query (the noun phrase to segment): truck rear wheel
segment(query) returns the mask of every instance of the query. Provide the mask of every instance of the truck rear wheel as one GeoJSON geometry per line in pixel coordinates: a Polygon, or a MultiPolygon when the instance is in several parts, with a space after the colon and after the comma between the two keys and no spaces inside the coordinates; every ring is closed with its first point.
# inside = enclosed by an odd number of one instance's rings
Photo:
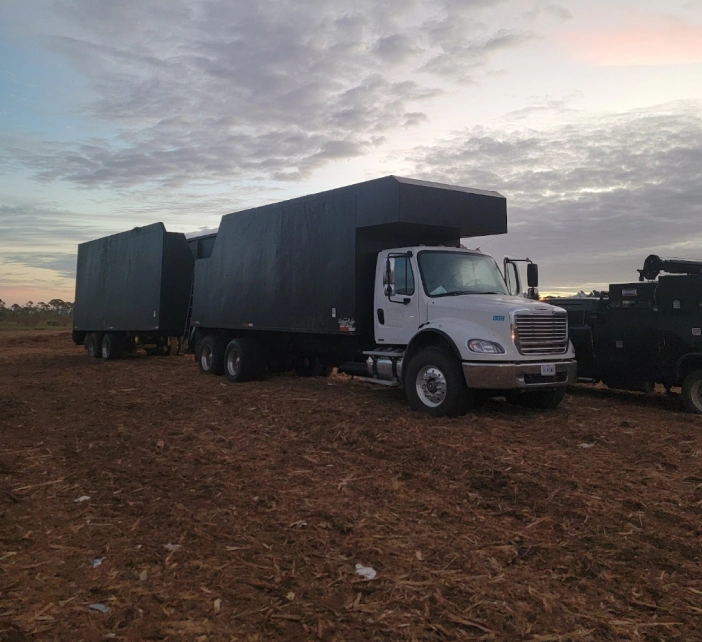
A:
{"type": "Polygon", "coordinates": [[[236,338],[229,342],[225,350],[224,363],[224,373],[227,380],[234,383],[248,381],[262,377],[265,371],[266,365],[265,360],[258,345],[253,339],[245,338],[236,338]]]}
{"type": "Polygon", "coordinates": [[[428,348],[418,353],[411,359],[405,375],[404,384],[405,395],[412,410],[424,412],[435,417],[452,417],[464,415],[471,408],[473,400],[473,392],[467,388],[459,361],[446,351],[438,348],[428,348]]]}
{"type": "Polygon", "coordinates": [[[97,358],[101,358],[102,354],[101,348],[102,346],[102,333],[92,332],[86,336],[86,341],[85,345],[87,353],[91,357],[97,358]]]}
{"type": "Polygon", "coordinates": [[[114,333],[107,333],[103,335],[101,343],[101,355],[104,360],[113,360],[122,358],[124,353],[124,340],[121,335],[114,333]]]}
{"type": "Polygon", "coordinates": [[[212,374],[219,375],[223,374],[224,368],[224,361],[225,343],[220,337],[213,335],[206,335],[203,339],[200,345],[198,361],[200,372],[204,374],[212,374]]]}
{"type": "Polygon", "coordinates": [[[556,388],[554,389],[543,389],[524,392],[512,391],[505,395],[508,402],[515,405],[527,408],[544,410],[556,408],[564,398],[565,392],[564,388],[556,388]]]}
{"type": "Polygon", "coordinates": [[[685,409],[689,412],[697,414],[702,414],[702,370],[697,370],[689,374],[684,380],[682,386],[682,396],[685,409]]]}

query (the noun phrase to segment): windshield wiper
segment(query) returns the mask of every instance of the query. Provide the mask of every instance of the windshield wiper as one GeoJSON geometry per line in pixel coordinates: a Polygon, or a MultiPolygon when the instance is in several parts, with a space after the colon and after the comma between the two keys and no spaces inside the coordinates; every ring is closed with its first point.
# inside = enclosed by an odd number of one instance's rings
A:
{"type": "Polygon", "coordinates": [[[445,296],[472,295],[493,294],[504,294],[503,292],[493,291],[451,291],[442,296],[445,296]]]}

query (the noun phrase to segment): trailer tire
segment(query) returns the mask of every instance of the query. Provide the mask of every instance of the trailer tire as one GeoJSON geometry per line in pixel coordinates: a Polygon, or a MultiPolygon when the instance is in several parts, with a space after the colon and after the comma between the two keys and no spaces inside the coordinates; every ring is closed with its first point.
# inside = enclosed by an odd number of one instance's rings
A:
{"type": "Polygon", "coordinates": [[[172,348],[170,340],[168,337],[161,337],[157,339],[155,347],[151,353],[154,356],[171,356],[172,348]]]}
{"type": "Polygon", "coordinates": [[[294,361],[294,367],[296,375],[302,377],[327,376],[331,373],[331,369],[326,369],[317,357],[312,357],[305,356],[301,357],[297,357],[294,361]]]}
{"type": "Polygon", "coordinates": [[[206,335],[203,339],[200,345],[198,364],[201,373],[220,375],[224,373],[224,356],[226,344],[222,338],[215,335],[206,335]]]}
{"type": "Polygon", "coordinates": [[[114,333],[105,333],[102,338],[101,345],[101,355],[104,360],[113,360],[122,358],[124,354],[124,343],[123,338],[121,335],[114,333]]]}
{"type": "Polygon", "coordinates": [[[430,347],[417,353],[410,361],[404,377],[404,389],[406,398],[412,410],[424,412],[435,417],[454,417],[466,414],[473,406],[474,392],[467,388],[460,363],[454,355],[440,348],[430,347]]]}
{"type": "Polygon", "coordinates": [[[86,339],[85,347],[87,352],[90,357],[101,358],[102,354],[101,350],[102,340],[102,333],[92,332],[87,334],[86,339]]]}
{"type": "Polygon", "coordinates": [[[266,362],[259,346],[253,339],[245,337],[241,338],[236,338],[230,341],[225,350],[224,363],[224,372],[226,379],[230,382],[235,383],[254,380],[260,378],[264,375],[266,367],[266,362]]]}
{"type": "Polygon", "coordinates": [[[505,395],[508,402],[521,407],[539,410],[555,409],[564,398],[565,392],[564,388],[553,388],[551,389],[543,389],[524,392],[510,392],[505,395]]]}
{"type": "Polygon", "coordinates": [[[682,396],[684,407],[689,413],[702,414],[702,370],[696,370],[686,376],[682,385],[682,396]]]}

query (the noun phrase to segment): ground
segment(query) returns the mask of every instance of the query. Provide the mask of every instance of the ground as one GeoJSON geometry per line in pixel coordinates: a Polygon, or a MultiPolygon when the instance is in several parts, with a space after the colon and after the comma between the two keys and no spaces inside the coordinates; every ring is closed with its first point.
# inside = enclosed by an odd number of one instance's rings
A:
{"type": "Polygon", "coordinates": [[[219,378],[199,374],[191,356],[135,357],[111,363],[89,358],[63,331],[0,331],[0,641],[189,640],[211,641],[318,640],[702,640],[702,417],[683,413],[678,399],[575,387],[556,411],[527,411],[497,400],[461,419],[439,420],[411,412],[397,389],[377,387],[341,376],[306,379],[283,374],[260,382],[232,385],[219,378]],[[360,576],[356,565],[375,569],[375,579],[360,576]]]}

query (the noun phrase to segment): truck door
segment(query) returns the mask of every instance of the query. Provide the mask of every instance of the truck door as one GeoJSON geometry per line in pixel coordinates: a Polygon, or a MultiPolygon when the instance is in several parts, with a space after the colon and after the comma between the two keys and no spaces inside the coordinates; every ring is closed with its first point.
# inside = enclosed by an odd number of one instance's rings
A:
{"type": "Polygon", "coordinates": [[[418,298],[417,284],[410,253],[390,253],[379,259],[376,277],[375,300],[375,335],[377,343],[406,345],[415,334],[419,325],[418,314],[418,298]]]}

